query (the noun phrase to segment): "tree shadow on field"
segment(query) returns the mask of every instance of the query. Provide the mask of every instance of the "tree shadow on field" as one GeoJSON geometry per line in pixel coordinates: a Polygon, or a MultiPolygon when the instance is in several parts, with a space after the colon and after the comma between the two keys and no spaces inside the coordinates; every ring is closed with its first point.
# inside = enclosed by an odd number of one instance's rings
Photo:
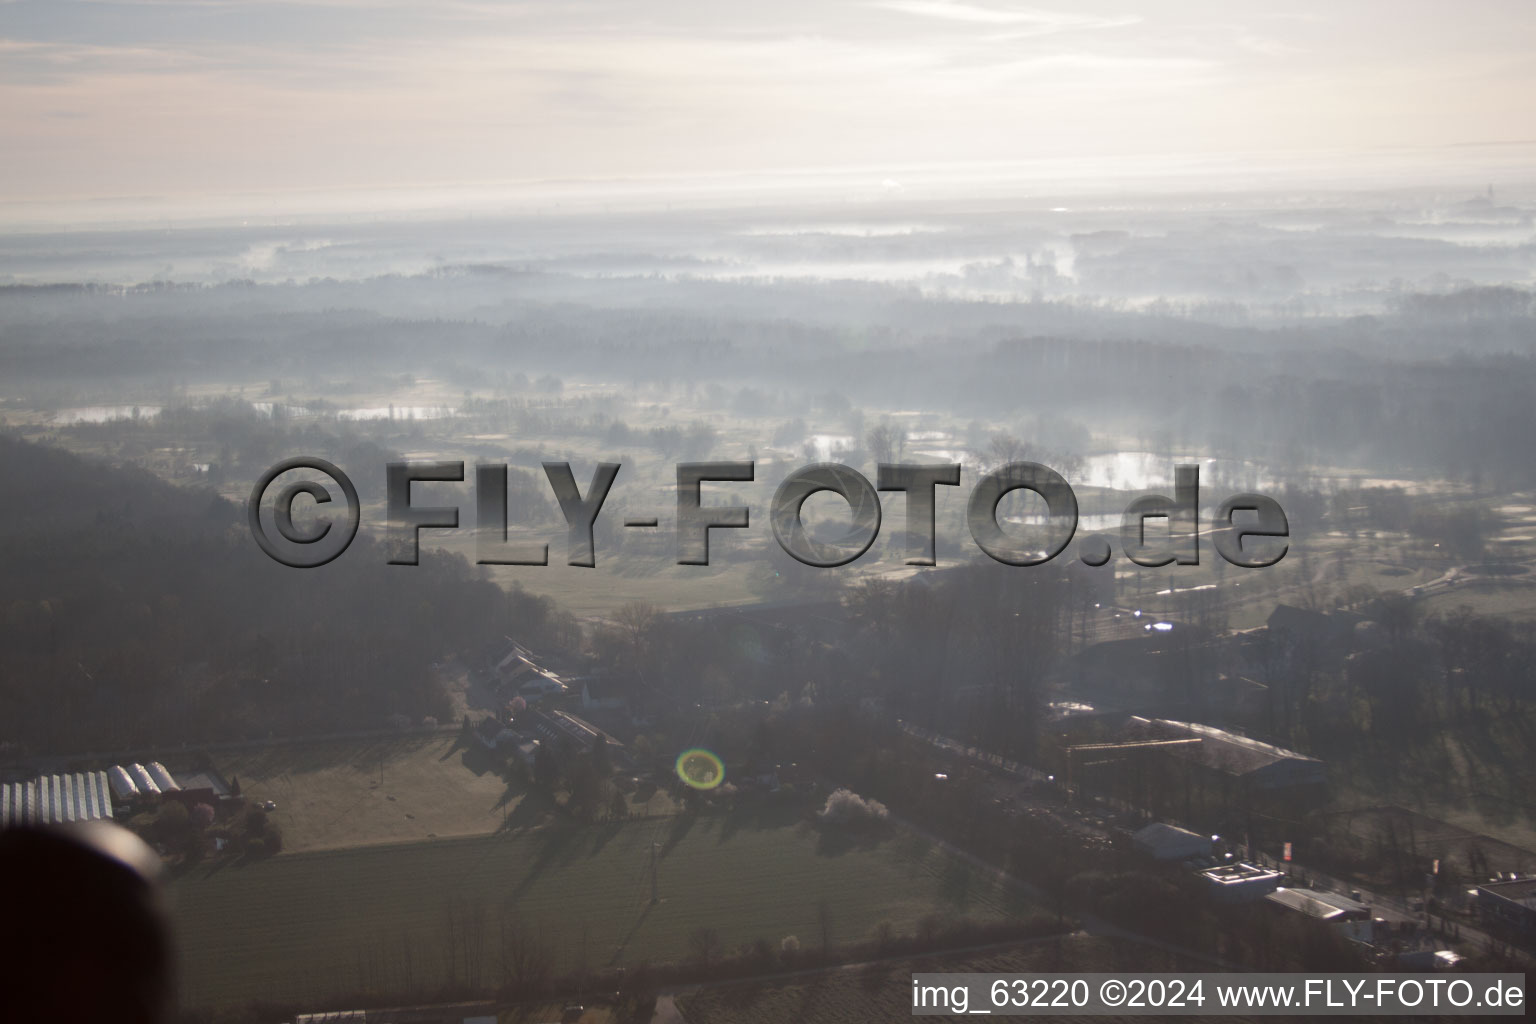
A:
{"type": "Polygon", "coordinates": [[[579,830],[571,829],[552,829],[542,833],[543,842],[526,875],[513,891],[510,897],[514,901],[520,898],[534,883],[551,864],[560,859],[561,854],[579,834],[579,830]]]}
{"type": "MultiPolygon", "coordinates": [[[[217,856],[210,860],[205,860],[194,869],[198,877],[210,877],[237,863],[237,858],[228,856],[217,856]]],[[[243,864],[243,859],[238,861],[243,864]]],[[[189,876],[194,872],[188,872],[189,876]]]]}
{"type": "Polygon", "coordinates": [[[498,831],[509,832],[530,827],[538,823],[551,810],[547,798],[539,791],[529,790],[504,819],[503,823],[498,831]]]}
{"type": "Polygon", "coordinates": [[[515,781],[508,781],[502,793],[493,806],[500,808],[505,807],[528,792],[527,786],[515,781]]]}
{"type": "Polygon", "coordinates": [[[466,747],[461,759],[463,766],[478,777],[482,777],[487,774],[499,774],[502,766],[491,752],[479,744],[473,744],[466,747]]]}
{"type": "Polygon", "coordinates": [[[1476,724],[1476,728],[1466,728],[1456,737],[1462,749],[1465,772],[1464,786],[1470,797],[1469,803],[1486,822],[1503,826],[1511,825],[1523,815],[1529,816],[1531,807],[1528,797],[1530,736],[1525,724],[1517,715],[1506,718],[1482,718],[1476,724]]]}
{"type": "Polygon", "coordinates": [[[738,801],[725,816],[721,824],[718,842],[723,844],[735,836],[742,829],[761,830],[793,826],[800,818],[800,810],[791,804],[760,799],[756,800],[738,801]]]}
{"type": "Polygon", "coordinates": [[[816,852],[819,856],[837,857],[853,851],[867,851],[878,847],[887,836],[887,829],[882,826],[871,826],[822,824],[818,829],[816,852]]]}
{"type": "Polygon", "coordinates": [[[594,856],[602,852],[606,845],[624,829],[625,825],[623,821],[609,820],[596,829],[589,855],[594,856]]]}
{"type": "Polygon", "coordinates": [[[698,812],[687,812],[676,816],[668,833],[667,839],[661,848],[659,855],[664,858],[685,838],[695,825],[699,816],[698,812]]]}
{"type": "Polygon", "coordinates": [[[613,957],[610,962],[609,966],[615,966],[619,964],[630,943],[643,925],[655,904],[647,900],[635,921],[620,941],[613,957]]]}
{"type": "Polygon", "coordinates": [[[947,866],[942,877],[940,890],[943,898],[958,910],[963,912],[970,905],[971,887],[975,876],[970,866],[956,858],[947,866]]]}

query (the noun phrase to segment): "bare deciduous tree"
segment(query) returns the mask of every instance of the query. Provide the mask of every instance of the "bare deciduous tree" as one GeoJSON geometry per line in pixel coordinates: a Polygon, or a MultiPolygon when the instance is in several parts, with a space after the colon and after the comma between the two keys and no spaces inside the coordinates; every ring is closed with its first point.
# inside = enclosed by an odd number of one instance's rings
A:
{"type": "Polygon", "coordinates": [[[905,432],[887,422],[883,422],[869,430],[866,436],[866,443],[876,463],[895,463],[903,457],[906,440],[905,432]]]}

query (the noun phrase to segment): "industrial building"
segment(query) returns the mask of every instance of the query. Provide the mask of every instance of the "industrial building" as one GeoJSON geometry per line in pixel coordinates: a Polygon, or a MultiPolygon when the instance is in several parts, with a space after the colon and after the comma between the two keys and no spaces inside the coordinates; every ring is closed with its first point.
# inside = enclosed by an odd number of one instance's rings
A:
{"type": "Polygon", "coordinates": [[[1519,879],[1484,883],[1477,887],[1475,906],[1479,918],[1486,922],[1495,923],[1523,934],[1536,934],[1536,878],[1519,879]]]}
{"type": "Polygon", "coordinates": [[[1162,822],[1153,822],[1132,834],[1131,841],[1134,848],[1158,861],[1178,861],[1211,856],[1213,845],[1209,836],[1202,835],[1162,822]]]}
{"type": "Polygon", "coordinates": [[[1373,918],[1369,907],[1360,902],[1338,894],[1302,888],[1289,888],[1281,887],[1268,894],[1265,899],[1276,906],[1334,926],[1346,937],[1359,942],[1368,943],[1373,942],[1373,918]]]}
{"type": "Polygon", "coordinates": [[[1282,790],[1324,786],[1327,781],[1326,764],[1318,759],[1209,725],[1136,716],[1129,720],[1126,731],[1137,739],[1197,739],[1201,742],[1169,749],[1167,755],[1191,762],[1214,773],[1240,780],[1251,790],[1282,790]]]}
{"type": "Polygon", "coordinates": [[[1286,877],[1282,872],[1242,862],[1220,865],[1205,870],[1199,873],[1214,900],[1221,903],[1243,903],[1256,901],[1275,891],[1286,877]]]}

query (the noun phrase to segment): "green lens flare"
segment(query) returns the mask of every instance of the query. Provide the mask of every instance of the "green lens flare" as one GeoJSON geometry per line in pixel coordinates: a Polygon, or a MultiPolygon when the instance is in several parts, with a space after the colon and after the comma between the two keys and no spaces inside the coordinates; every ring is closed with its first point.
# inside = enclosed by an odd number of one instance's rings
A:
{"type": "Polygon", "coordinates": [[[696,789],[705,790],[716,788],[725,780],[725,767],[720,758],[708,749],[694,748],[680,754],[676,762],[676,771],[680,779],[686,784],[696,789]]]}

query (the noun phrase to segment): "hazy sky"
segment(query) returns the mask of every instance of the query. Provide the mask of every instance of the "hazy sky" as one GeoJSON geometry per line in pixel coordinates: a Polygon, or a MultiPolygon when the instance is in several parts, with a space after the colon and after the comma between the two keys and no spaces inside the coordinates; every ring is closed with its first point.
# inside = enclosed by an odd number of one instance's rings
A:
{"type": "Polygon", "coordinates": [[[578,177],[619,177],[1005,160],[1343,149],[1523,140],[1536,134],[1536,4],[1530,0],[1096,3],[1026,5],[1008,0],[614,0],[505,3],[434,0],[416,5],[339,0],[310,4],[239,0],[94,3],[0,1],[0,200],[11,202],[78,196],[171,195],[578,177]]]}

